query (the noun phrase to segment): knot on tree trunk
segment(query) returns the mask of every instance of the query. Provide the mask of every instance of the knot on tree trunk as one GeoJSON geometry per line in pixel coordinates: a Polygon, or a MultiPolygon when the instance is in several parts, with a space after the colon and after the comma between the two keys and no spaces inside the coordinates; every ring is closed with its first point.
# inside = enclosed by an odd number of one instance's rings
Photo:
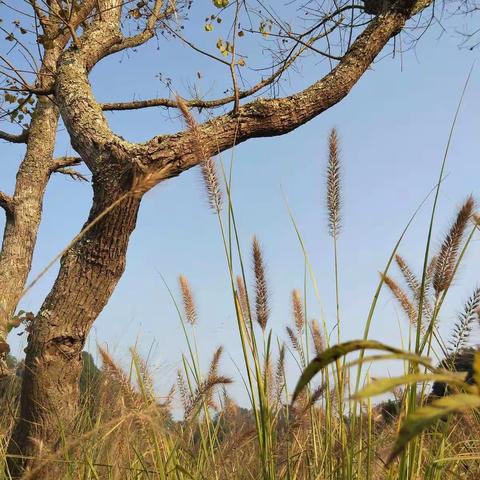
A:
{"type": "Polygon", "coordinates": [[[47,352],[53,355],[57,355],[60,354],[69,359],[73,358],[76,356],[80,356],[83,349],[84,343],[84,337],[76,336],[65,335],[61,335],[54,338],[49,341],[47,347],[47,352]]]}

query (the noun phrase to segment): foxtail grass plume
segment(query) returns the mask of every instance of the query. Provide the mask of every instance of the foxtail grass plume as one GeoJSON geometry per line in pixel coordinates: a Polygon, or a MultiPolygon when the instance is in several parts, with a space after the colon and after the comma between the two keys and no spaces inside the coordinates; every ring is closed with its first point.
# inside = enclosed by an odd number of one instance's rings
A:
{"type": "Polygon", "coordinates": [[[334,239],[338,236],[340,230],[341,218],[340,212],[341,206],[341,198],[340,185],[341,181],[340,174],[340,163],[339,154],[338,135],[336,130],[334,127],[329,134],[329,156],[327,168],[327,200],[328,220],[329,232],[334,239]]]}
{"type": "Polygon", "coordinates": [[[187,385],[185,378],[181,370],[177,370],[177,381],[178,389],[182,406],[185,412],[190,409],[192,401],[192,396],[187,385]]]}
{"type": "Polygon", "coordinates": [[[179,284],[181,289],[184,309],[185,315],[187,322],[194,326],[197,322],[197,313],[195,304],[193,296],[188,280],[183,275],[179,275],[179,284]]]}
{"type": "Polygon", "coordinates": [[[437,296],[443,291],[448,289],[453,279],[457,262],[459,252],[465,230],[472,216],[475,204],[472,196],[469,196],[459,211],[455,221],[451,227],[442,244],[435,264],[435,270],[433,276],[433,286],[437,296]]]}
{"type": "Polygon", "coordinates": [[[264,331],[265,331],[269,316],[268,288],[267,285],[264,261],[262,251],[258,240],[256,236],[253,236],[252,249],[253,264],[255,279],[255,287],[256,299],[255,298],[256,321],[264,331]]]}
{"type": "Polygon", "coordinates": [[[217,376],[220,360],[223,353],[223,346],[219,346],[215,351],[212,359],[210,365],[209,370],[208,377],[213,377],[217,376]]]}
{"type": "Polygon", "coordinates": [[[168,168],[163,168],[152,171],[139,171],[134,174],[130,191],[129,195],[140,198],[147,192],[153,188],[157,185],[162,181],[167,179],[171,173],[168,168]]]}
{"type": "Polygon", "coordinates": [[[102,360],[102,370],[104,374],[112,383],[119,387],[123,404],[133,409],[141,409],[142,401],[139,395],[135,390],[132,385],[129,378],[123,370],[113,359],[106,349],[98,346],[99,353],[102,360]]]}
{"type": "Polygon", "coordinates": [[[249,316],[250,308],[249,310],[248,298],[246,289],[245,284],[242,277],[239,274],[236,279],[238,295],[239,299],[240,306],[245,322],[249,316]]]}
{"type": "Polygon", "coordinates": [[[302,366],[305,366],[305,357],[301,340],[295,333],[291,327],[287,326],[286,329],[288,335],[290,339],[293,349],[299,354],[302,366]]]}
{"type": "Polygon", "coordinates": [[[406,314],[412,325],[416,325],[417,320],[418,316],[416,308],[410,300],[407,295],[395,281],[390,277],[381,273],[381,276],[384,282],[389,288],[393,294],[400,304],[402,308],[406,314]]]}
{"type": "Polygon", "coordinates": [[[291,327],[287,326],[286,329],[288,335],[290,339],[292,345],[295,351],[296,350],[298,352],[302,351],[301,350],[300,344],[298,339],[291,327]]]}
{"type": "Polygon", "coordinates": [[[312,336],[315,352],[317,356],[321,354],[325,349],[325,344],[323,336],[321,332],[320,327],[317,321],[318,320],[312,319],[311,322],[311,328],[312,336]]]}
{"type": "Polygon", "coordinates": [[[150,401],[154,400],[154,384],[150,369],[146,361],[141,356],[136,349],[132,347],[130,351],[132,358],[133,363],[137,371],[137,381],[142,387],[141,389],[144,394],[144,400],[148,396],[148,400],[150,401]]]}
{"type": "Polygon", "coordinates": [[[281,397],[285,384],[285,346],[283,343],[280,348],[279,355],[276,365],[275,378],[275,383],[276,397],[277,401],[280,401],[281,397]]]}
{"type": "Polygon", "coordinates": [[[463,310],[458,317],[458,319],[454,326],[450,342],[450,352],[455,354],[466,346],[472,331],[474,321],[479,320],[480,300],[480,289],[478,286],[467,301],[463,310]]]}
{"type": "Polygon", "coordinates": [[[186,124],[192,134],[193,142],[193,148],[197,156],[200,160],[201,171],[207,193],[209,204],[212,209],[216,214],[222,209],[223,201],[223,196],[218,177],[216,164],[213,158],[209,155],[207,155],[198,125],[184,101],[181,97],[177,95],[176,100],[179,109],[182,114],[186,124]]]}
{"type": "Polygon", "coordinates": [[[265,389],[268,397],[271,402],[275,399],[275,393],[276,391],[274,381],[274,376],[272,366],[272,362],[271,355],[269,354],[265,356],[264,369],[264,377],[265,389]]]}
{"type": "Polygon", "coordinates": [[[304,312],[303,311],[302,300],[300,292],[296,289],[292,291],[292,308],[294,320],[296,328],[298,334],[301,335],[305,324],[304,312]]]}
{"type": "Polygon", "coordinates": [[[416,276],[403,258],[403,257],[398,254],[395,255],[395,260],[404,278],[406,283],[410,289],[415,299],[418,299],[420,291],[420,284],[416,276]]]}
{"type": "Polygon", "coordinates": [[[413,296],[415,308],[419,308],[420,303],[422,304],[422,312],[427,318],[431,318],[433,311],[428,296],[430,288],[431,277],[428,276],[428,267],[424,285],[422,303],[420,301],[422,293],[421,283],[404,259],[398,253],[395,257],[396,262],[403,276],[403,277],[413,296]]]}
{"type": "Polygon", "coordinates": [[[219,363],[223,352],[223,347],[219,346],[216,350],[211,361],[207,378],[198,385],[194,393],[187,398],[186,407],[184,413],[184,417],[187,419],[193,417],[201,405],[205,402],[206,406],[218,411],[219,407],[214,400],[215,387],[225,386],[233,382],[231,378],[224,376],[218,374],[219,363]]]}
{"type": "Polygon", "coordinates": [[[428,291],[431,289],[432,285],[433,278],[436,268],[438,257],[439,256],[435,255],[430,259],[428,266],[427,267],[425,279],[425,290],[428,291]]]}

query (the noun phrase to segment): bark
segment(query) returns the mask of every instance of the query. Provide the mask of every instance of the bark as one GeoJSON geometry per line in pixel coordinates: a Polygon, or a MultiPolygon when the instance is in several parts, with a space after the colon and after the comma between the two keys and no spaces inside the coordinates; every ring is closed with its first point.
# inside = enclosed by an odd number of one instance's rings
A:
{"type": "MultiPolygon", "coordinates": [[[[82,366],[81,353],[90,328],[110,297],[125,268],[126,253],[129,237],[135,226],[140,199],[136,197],[128,197],[101,220],[75,245],[62,257],[59,275],[51,291],[42,306],[29,335],[22,389],[20,419],[13,433],[9,448],[11,454],[35,457],[34,460],[11,461],[9,466],[14,479],[26,470],[35,469],[34,479],[61,478],[62,468],[54,463],[44,466],[51,453],[58,451],[61,446],[61,430],[69,436],[75,429],[75,422],[78,411],[79,391],[79,379],[82,366]]],[[[117,186],[104,190],[100,185],[95,193],[93,204],[87,224],[125,192],[123,186],[117,186]]]]}
{"type": "MultiPolygon", "coordinates": [[[[6,210],[7,215],[0,258],[0,291],[3,295],[0,299],[0,349],[9,350],[5,341],[7,337],[8,322],[16,309],[24,288],[29,273],[41,218],[44,193],[51,173],[57,168],[53,158],[59,115],[54,99],[48,96],[39,96],[28,129],[17,135],[0,132],[0,138],[15,143],[27,143],[26,154],[20,165],[17,175],[14,194],[6,210]]],[[[36,84],[36,91],[51,91],[54,84],[54,77],[58,60],[71,35],[63,32],[63,24],[59,20],[59,4],[50,6],[52,14],[49,18],[40,10],[35,10],[43,28],[45,38],[52,39],[51,44],[44,52],[36,84]]],[[[73,28],[77,26],[87,17],[98,0],[86,0],[71,20],[73,28]]]]}
{"type": "MultiPolygon", "coordinates": [[[[34,110],[28,132],[26,153],[17,173],[15,191],[10,203],[10,210],[7,214],[2,247],[0,254],[0,290],[2,294],[0,301],[0,341],[7,338],[7,324],[14,312],[24,289],[25,283],[29,274],[41,216],[44,193],[51,173],[59,113],[57,107],[48,97],[40,97],[34,110]]],[[[53,72],[60,53],[60,49],[51,49],[46,52],[41,73],[53,72]]]]}

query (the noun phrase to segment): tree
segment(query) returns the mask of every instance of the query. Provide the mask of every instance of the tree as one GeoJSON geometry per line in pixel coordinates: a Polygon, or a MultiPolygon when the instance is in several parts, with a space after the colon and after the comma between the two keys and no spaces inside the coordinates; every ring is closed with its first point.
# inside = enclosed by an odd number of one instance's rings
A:
{"type": "MultiPolygon", "coordinates": [[[[217,13],[207,18],[203,26],[207,34],[224,18],[232,19],[227,36],[217,41],[215,54],[200,47],[183,36],[183,25],[192,5],[192,1],[164,3],[160,0],[125,2],[121,0],[28,0],[21,6],[31,11],[21,12],[14,2],[1,2],[26,18],[27,26],[15,19],[13,32],[1,28],[27,66],[20,67],[4,55],[0,57],[3,79],[5,119],[22,127],[21,133],[0,132],[0,139],[26,145],[25,155],[19,166],[13,196],[0,192],[0,204],[7,215],[0,259],[0,354],[8,354],[7,334],[23,319],[27,322],[28,340],[21,396],[21,412],[9,446],[10,453],[25,457],[11,461],[11,473],[18,477],[24,469],[36,467],[42,456],[58,449],[61,439],[58,424],[67,432],[77,413],[83,348],[90,329],[109,299],[124,270],[128,242],[135,225],[142,197],[151,188],[197,165],[211,165],[211,157],[251,138],[281,135],[289,132],[330,108],[345,97],[386,45],[404,29],[408,21],[431,5],[432,0],[368,0],[361,4],[345,1],[322,5],[309,1],[299,9],[312,19],[293,25],[279,18],[273,8],[251,6],[241,0],[212,0],[217,13]],[[185,100],[173,94],[166,98],[119,103],[101,104],[93,94],[89,79],[90,70],[107,57],[145,44],[155,38],[169,37],[223,66],[231,79],[231,87],[224,97],[212,100],[195,97],[185,100]],[[27,318],[15,314],[26,285],[41,217],[43,195],[50,177],[55,172],[78,176],[73,167],[83,162],[92,174],[93,199],[89,216],[81,233],[63,254],[57,279],[37,314],[27,318]],[[176,134],[158,136],[144,143],[129,143],[110,129],[104,111],[155,107],[181,110],[189,128],[176,134]],[[258,79],[242,91],[246,59],[239,51],[238,43],[246,33],[268,38],[273,44],[269,76],[258,79]],[[306,88],[289,96],[277,97],[278,81],[306,54],[313,54],[327,60],[327,73],[306,88]],[[78,157],[53,158],[60,116],[66,128],[78,157]],[[191,108],[212,112],[224,108],[225,112],[197,124],[190,112],[191,108]],[[22,35],[34,37],[38,52],[30,51],[22,35]],[[268,89],[273,94],[268,98],[254,97],[268,89]]],[[[39,471],[35,478],[52,478],[51,467],[48,472],[39,471]]],[[[427,26],[433,17],[426,14],[423,24],[418,20],[417,25],[427,26]]]]}

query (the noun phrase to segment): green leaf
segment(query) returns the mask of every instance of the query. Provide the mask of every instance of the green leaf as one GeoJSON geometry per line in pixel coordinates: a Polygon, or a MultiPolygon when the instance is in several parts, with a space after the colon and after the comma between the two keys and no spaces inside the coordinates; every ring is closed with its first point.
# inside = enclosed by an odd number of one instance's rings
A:
{"type": "Polygon", "coordinates": [[[369,384],[355,395],[351,398],[358,399],[362,399],[385,393],[392,390],[396,387],[401,385],[412,384],[420,382],[438,381],[461,386],[465,385],[466,371],[465,373],[433,374],[410,374],[399,377],[387,378],[377,380],[369,384]]]}
{"type": "Polygon", "coordinates": [[[386,351],[400,355],[404,353],[402,350],[371,340],[357,340],[336,345],[326,350],[320,355],[315,358],[304,370],[297,384],[293,395],[292,402],[293,403],[301,392],[315,375],[325,367],[347,354],[355,351],[368,349],[381,350],[386,351]]]}
{"type": "Polygon", "coordinates": [[[212,32],[214,28],[212,23],[206,23],[204,26],[205,31],[210,32],[211,30],[212,32]]]}
{"type": "Polygon", "coordinates": [[[417,410],[406,419],[401,428],[391,454],[389,455],[388,463],[394,460],[404,449],[409,442],[443,417],[476,408],[480,408],[480,397],[476,395],[466,394],[456,394],[436,400],[430,404],[417,410]]]}

